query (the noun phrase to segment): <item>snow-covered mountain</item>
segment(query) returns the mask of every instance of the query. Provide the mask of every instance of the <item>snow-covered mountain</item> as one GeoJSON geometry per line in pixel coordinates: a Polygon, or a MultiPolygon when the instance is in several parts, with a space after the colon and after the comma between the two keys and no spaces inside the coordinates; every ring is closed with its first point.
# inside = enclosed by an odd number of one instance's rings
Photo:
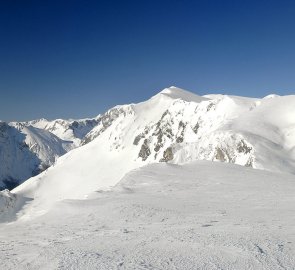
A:
{"type": "Polygon", "coordinates": [[[79,146],[87,133],[100,122],[95,118],[93,119],[71,120],[65,120],[59,119],[51,121],[45,119],[35,120],[27,122],[12,122],[10,123],[0,122],[1,127],[0,136],[0,157],[1,161],[0,166],[0,189],[8,188],[12,188],[33,176],[43,171],[55,163],[56,159],[71,150],[79,146]]]}
{"type": "Polygon", "coordinates": [[[68,141],[72,141],[76,147],[80,145],[82,139],[84,139],[85,135],[89,132],[99,123],[99,116],[95,118],[72,120],[58,119],[50,121],[46,119],[41,119],[25,122],[20,123],[25,126],[31,126],[48,131],[60,138],[60,139],[68,141]]]}
{"type": "Polygon", "coordinates": [[[35,175],[46,169],[54,163],[56,159],[72,149],[75,145],[71,142],[62,140],[50,132],[29,126],[25,126],[18,124],[10,125],[4,122],[0,122],[0,188],[9,188],[15,186],[34,175],[35,175]]]}
{"type": "Polygon", "coordinates": [[[28,180],[12,191],[22,197],[35,199],[31,203],[34,214],[42,213],[57,201],[64,199],[81,199],[93,192],[102,189],[107,189],[119,182],[129,171],[153,162],[167,162],[177,164],[181,164],[196,160],[205,160],[227,162],[254,168],[280,172],[295,173],[295,96],[271,96],[261,99],[248,98],[223,95],[209,95],[202,97],[175,87],[170,87],[162,91],[147,101],[137,104],[117,106],[97,118],[98,124],[86,135],[82,141],[83,146],[75,149],[57,160],[54,166],[39,175],[28,180]]]}
{"type": "Polygon", "coordinates": [[[0,172],[20,174],[24,171],[29,175],[45,160],[54,164],[39,175],[32,177],[11,191],[0,191],[0,222],[10,222],[10,226],[0,225],[2,260],[4,269],[28,268],[33,269],[175,269],[293,269],[295,249],[293,208],[295,195],[295,96],[282,96],[272,95],[259,99],[222,95],[198,96],[179,88],[168,87],[147,101],[136,104],[117,106],[94,119],[73,122],[61,120],[52,121],[42,120],[23,123],[0,123],[0,166],[6,164],[0,172]]]}
{"type": "Polygon", "coordinates": [[[38,168],[38,166],[40,163],[38,157],[34,153],[30,151],[29,147],[25,143],[25,135],[21,133],[15,128],[10,126],[4,122],[0,122],[0,168],[0,187],[12,187],[17,185],[17,181],[24,180],[32,176],[38,168]]]}

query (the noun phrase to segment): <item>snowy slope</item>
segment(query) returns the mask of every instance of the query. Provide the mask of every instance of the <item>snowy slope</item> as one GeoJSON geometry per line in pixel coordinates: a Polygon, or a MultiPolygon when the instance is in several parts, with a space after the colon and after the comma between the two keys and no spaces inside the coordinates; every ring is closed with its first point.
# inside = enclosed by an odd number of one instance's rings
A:
{"type": "MultiPolygon", "coordinates": [[[[18,160],[32,161],[41,158],[47,144],[59,145],[63,148],[53,147],[54,152],[67,151],[70,146],[56,137],[51,137],[53,131],[60,135],[65,134],[82,145],[57,159],[56,163],[41,174],[31,178],[10,192],[6,191],[0,192],[0,222],[17,221],[0,225],[1,260],[5,269],[127,269],[293,269],[295,264],[295,223],[293,211],[295,188],[295,96],[282,97],[273,95],[260,99],[223,95],[198,96],[175,87],[165,89],[147,101],[136,104],[117,106],[97,117],[92,128],[82,128],[81,136],[77,137],[63,124],[50,131],[43,125],[35,123],[35,127],[22,126],[22,132],[6,124],[1,125],[1,140],[6,142],[0,146],[18,160]],[[10,139],[15,151],[5,148],[10,139]]],[[[5,153],[0,158],[6,162],[7,158],[5,153]]]]}
{"type": "Polygon", "coordinates": [[[61,156],[80,145],[82,140],[99,122],[96,118],[92,119],[70,120],[59,119],[51,121],[44,119],[35,120],[26,122],[15,122],[7,123],[1,122],[3,127],[7,126],[7,133],[2,132],[3,139],[0,142],[0,159],[2,156],[2,161],[0,164],[0,190],[6,188],[12,188],[33,176],[43,171],[55,163],[56,159],[61,156]]]}
{"type": "Polygon", "coordinates": [[[235,165],[204,161],[200,161],[182,165],[162,164],[152,164],[128,173],[112,191],[94,193],[89,200],[68,200],[60,202],[46,214],[35,219],[21,220],[13,223],[0,225],[0,252],[1,268],[6,269],[127,269],[251,269],[279,270],[295,268],[295,220],[294,216],[295,194],[295,179],[294,175],[255,170],[235,165]]]}
{"type": "Polygon", "coordinates": [[[10,126],[4,122],[0,122],[0,187],[12,187],[16,185],[20,181],[22,181],[30,177],[38,170],[38,166],[40,163],[40,161],[35,153],[31,152],[28,146],[25,142],[25,135],[20,132],[15,128],[10,126]]]}
{"type": "MultiPolygon", "coordinates": [[[[104,121],[90,132],[91,137],[90,142],[82,147],[73,150],[69,153],[59,159],[55,165],[42,174],[32,178],[15,190],[21,196],[35,198],[32,208],[33,214],[28,209],[28,216],[42,213],[56,201],[64,199],[82,199],[89,193],[102,188],[107,188],[117,183],[128,171],[141,166],[146,163],[140,156],[142,146],[136,145],[134,141],[138,131],[144,128],[147,123],[155,123],[175,101],[180,100],[175,98],[178,93],[183,96],[186,92],[176,88],[172,88],[172,96],[167,94],[167,90],[156,95],[146,102],[130,105],[118,106],[112,109],[103,116],[108,121],[104,121]]],[[[197,97],[199,101],[208,100],[205,98],[197,97]]]]}
{"type": "Polygon", "coordinates": [[[147,101],[137,104],[117,106],[99,117],[99,124],[86,135],[83,142],[88,144],[74,150],[58,159],[57,163],[45,172],[27,181],[13,191],[21,197],[34,199],[24,212],[28,217],[44,213],[56,202],[65,199],[82,199],[96,190],[107,189],[118,183],[123,176],[131,170],[150,163],[159,162],[165,162],[181,164],[200,159],[233,163],[254,168],[293,173],[295,172],[294,151],[295,142],[294,137],[295,117],[294,119],[295,96],[282,97],[276,96],[272,98],[258,99],[221,95],[201,97],[175,87],[171,87],[164,90],[147,101]]]}
{"type": "Polygon", "coordinates": [[[99,116],[98,117],[91,119],[68,120],[62,119],[58,119],[50,121],[46,119],[41,119],[25,122],[20,123],[25,126],[32,126],[41,129],[46,130],[55,135],[61,139],[67,141],[73,141],[76,147],[80,145],[81,141],[87,133],[91,131],[99,122],[98,120],[99,116]]]}
{"type": "Polygon", "coordinates": [[[23,127],[21,130],[22,133],[26,135],[25,143],[27,144],[31,151],[35,153],[42,162],[42,166],[44,165],[45,168],[53,165],[57,158],[63,155],[74,148],[76,146],[70,141],[64,141],[59,138],[53,134],[45,130],[40,129],[31,126],[27,127],[23,127]]]}
{"type": "Polygon", "coordinates": [[[56,159],[70,150],[74,147],[72,142],[63,141],[53,134],[45,130],[38,129],[31,126],[27,127],[20,124],[8,124],[4,122],[0,122],[0,129],[0,188],[10,188],[37,174],[52,165],[56,159]]]}

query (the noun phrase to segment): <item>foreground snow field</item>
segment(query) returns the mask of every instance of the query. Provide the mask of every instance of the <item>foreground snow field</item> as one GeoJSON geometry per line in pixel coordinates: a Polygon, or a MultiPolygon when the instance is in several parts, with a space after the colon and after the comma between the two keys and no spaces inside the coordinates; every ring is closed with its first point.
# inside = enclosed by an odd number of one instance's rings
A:
{"type": "Polygon", "coordinates": [[[236,165],[205,161],[198,161],[183,165],[162,164],[153,164],[131,171],[113,188],[108,191],[93,192],[86,200],[67,200],[56,202],[46,214],[30,219],[21,218],[17,221],[0,225],[0,251],[1,269],[275,269],[295,269],[295,175],[276,173],[251,169],[236,165]]]}
{"type": "Polygon", "coordinates": [[[0,123],[0,179],[7,187],[7,180],[26,179],[37,168],[50,166],[47,170],[29,179],[11,191],[0,191],[0,269],[221,269],[295,269],[295,218],[294,214],[295,194],[295,96],[278,96],[272,95],[259,99],[222,95],[199,96],[176,87],[168,87],[146,101],[136,104],[117,106],[93,119],[48,121],[44,119],[22,123],[0,123]]]}

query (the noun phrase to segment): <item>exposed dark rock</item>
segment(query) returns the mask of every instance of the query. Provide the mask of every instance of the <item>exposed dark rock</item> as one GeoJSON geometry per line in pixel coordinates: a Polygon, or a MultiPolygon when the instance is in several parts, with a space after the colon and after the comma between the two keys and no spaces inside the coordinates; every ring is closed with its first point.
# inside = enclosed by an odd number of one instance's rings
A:
{"type": "Polygon", "coordinates": [[[77,121],[73,121],[75,122],[72,122],[71,126],[74,128],[78,128],[79,127],[79,123],[77,121]]]}
{"type": "Polygon", "coordinates": [[[245,165],[247,167],[252,167],[253,169],[253,159],[254,158],[250,157],[245,165]]]}
{"type": "Polygon", "coordinates": [[[181,129],[180,135],[176,138],[176,142],[179,143],[183,142],[184,138],[183,140],[184,136],[184,132],[186,125],[187,124],[185,124],[181,121],[180,120],[178,127],[179,132],[181,129]]]}
{"type": "Polygon", "coordinates": [[[142,134],[137,135],[134,140],[133,144],[136,145],[138,145],[141,139],[142,139],[146,136],[145,135],[141,133],[142,134]]]}
{"type": "Polygon", "coordinates": [[[165,135],[169,138],[171,139],[173,136],[172,129],[171,128],[167,128],[165,131],[165,135]]]}
{"type": "Polygon", "coordinates": [[[158,141],[154,149],[154,151],[158,152],[163,146],[162,142],[161,144],[162,140],[162,135],[160,136],[158,136],[158,141]]]}
{"type": "Polygon", "coordinates": [[[176,140],[177,143],[182,143],[183,141],[183,137],[177,137],[176,140]]]}
{"type": "Polygon", "coordinates": [[[174,157],[172,147],[168,147],[164,152],[163,154],[163,158],[159,161],[162,162],[167,162],[174,159],[172,158],[174,157]]]}
{"type": "Polygon", "coordinates": [[[216,159],[222,161],[222,162],[226,161],[224,152],[219,148],[216,148],[216,152],[215,157],[216,159]]]}
{"type": "Polygon", "coordinates": [[[151,153],[150,149],[148,145],[148,140],[146,139],[145,138],[144,142],[141,147],[138,157],[141,157],[144,162],[147,158],[148,158],[151,153]]]}
{"type": "Polygon", "coordinates": [[[163,139],[165,135],[167,137],[171,139],[173,138],[172,128],[171,130],[170,124],[166,124],[162,126],[160,125],[162,124],[161,120],[157,122],[155,131],[153,132],[152,136],[157,136],[157,142],[154,149],[157,153],[163,146],[163,139]]]}
{"type": "Polygon", "coordinates": [[[186,124],[181,121],[179,123],[178,129],[182,129],[180,128],[184,129],[186,126],[186,124]]]}
{"type": "Polygon", "coordinates": [[[241,142],[239,142],[237,149],[239,153],[243,153],[247,154],[251,152],[252,148],[252,147],[247,146],[247,145],[244,140],[241,140],[241,142]]]}
{"type": "Polygon", "coordinates": [[[69,126],[69,129],[72,129],[75,136],[76,137],[81,139],[86,136],[86,134],[92,130],[93,128],[99,124],[99,119],[88,119],[90,120],[85,120],[81,122],[77,121],[73,121],[69,126]]]}
{"type": "Polygon", "coordinates": [[[194,133],[197,134],[200,127],[199,123],[197,123],[193,128],[194,133]]]}
{"type": "MultiPolygon", "coordinates": [[[[126,115],[126,111],[122,108],[114,108],[103,114],[105,115],[100,116],[98,120],[94,120],[99,124],[101,125],[101,127],[97,133],[84,137],[84,138],[81,143],[81,145],[84,145],[90,142],[94,139],[101,135],[107,128],[111,126],[114,121],[122,114],[125,116],[126,115]]],[[[97,124],[93,124],[94,126],[97,125],[97,124]]]]}
{"type": "Polygon", "coordinates": [[[207,112],[211,110],[213,107],[214,109],[215,104],[214,103],[210,103],[207,107],[207,112]]]}
{"type": "Polygon", "coordinates": [[[81,143],[82,146],[87,144],[93,140],[95,138],[88,136],[84,138],[81,143]]]}
{"type": "MultiPolygon", "coordinates": [[[[170,114],[171,113],[167,110],[162,114],[161,119],[162,121],[166,115],[170,114]]],[[[159,120],[159,122],[160,122],[160,121],[159,120]]]]}

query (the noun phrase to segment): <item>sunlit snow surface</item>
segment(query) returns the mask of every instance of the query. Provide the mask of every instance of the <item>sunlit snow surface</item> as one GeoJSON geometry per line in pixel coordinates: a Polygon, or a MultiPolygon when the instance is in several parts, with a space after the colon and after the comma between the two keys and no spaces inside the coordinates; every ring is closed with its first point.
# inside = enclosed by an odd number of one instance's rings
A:
{"type": "Polygon", "coordinates": [[[47,214],[28,220],[21,220],[0,226],[1,269],[294,269],[295,263],[295,179],[294,175],[267,172],[234,165],[203,161],[183,165],[161,164],[149,165],[131,172],[117,185],[111,191],[97,192],[86,200],[67,200],[57,203],[47,214]]]}
{"type": "Polygon", "coordinates": [[[39,175],[31,178],[10,192],[6,191],[0,192],[0,256],[2,269],[295,269],[295,217],[294,213],[295,196],[295,96],[283,97],[272,95],[262,99],[217,95],[198,96],[175,87],[169,87],[145,102],[114,107],[96,119],[79,123],[71,122],[69,130],[62,120],[49,124],[43,120],[33,124],[39,125],[47,123],[51,132],[55,131],[57,136],[72,136],[77,132],[81,146],[60,157],[54,165],[39,175]]]}

